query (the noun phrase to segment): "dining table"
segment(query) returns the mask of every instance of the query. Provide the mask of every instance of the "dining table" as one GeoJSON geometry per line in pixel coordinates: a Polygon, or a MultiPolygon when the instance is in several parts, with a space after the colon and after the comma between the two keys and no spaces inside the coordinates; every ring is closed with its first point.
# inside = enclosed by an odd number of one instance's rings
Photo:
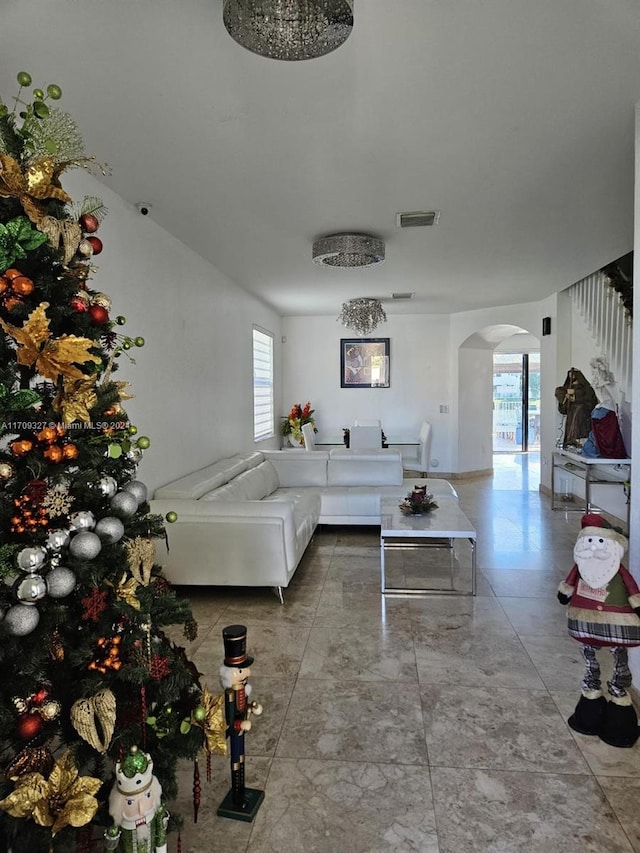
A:
{"type": "MultiPolygon", "coordinates": [[[[421,443],[417,437],[406,434],[391,432],[385,435],[385,441],[381,441],[381,447],[404,446],[417,446],[421,443]]],[[[315,443],[316,447],[321,447],[344,446],[345,444],[343,433],[318,433],[315,437],[315,443]]]]}

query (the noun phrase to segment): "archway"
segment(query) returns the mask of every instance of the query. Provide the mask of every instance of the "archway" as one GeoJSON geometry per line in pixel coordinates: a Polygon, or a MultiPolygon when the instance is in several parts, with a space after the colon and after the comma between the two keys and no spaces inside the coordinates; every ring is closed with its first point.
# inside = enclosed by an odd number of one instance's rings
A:
{"type": "Polygon", "coordinates": [[[493,358],[495,350],[528,353],[539,350],[540,345],[538,339],[526,329],[512,324],[491,324],[469,335],[460,345],[458,355],[458,410],[459,414],[458,451],[459,471],[490,471],[493,467],[493,405],[494,401],[493,358]]]}

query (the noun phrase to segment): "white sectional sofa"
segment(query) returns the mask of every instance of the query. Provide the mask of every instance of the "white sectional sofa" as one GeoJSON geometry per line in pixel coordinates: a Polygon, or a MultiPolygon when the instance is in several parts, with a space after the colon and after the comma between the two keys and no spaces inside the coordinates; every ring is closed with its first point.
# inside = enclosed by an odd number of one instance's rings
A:
{"type": "Polygon", "coordinates": [[[177,512],[178,520],[167,526],[169,549],[157,556],[168,578],[175,584],[196,585],[275,586],[282,601],[282,589],[287,587],[318,524],[380,525],[380,496],[402,498],[416,483],[425,482],[436,497],[456,497],[455,489],[445,480],[403,479],[401,451],[390,449],[365,451],[336,448],[329,451],[275,451],[242,453],[219,461],[157,489],[151,502],[151,511],[164,516],[171,511],[177,512]]]}

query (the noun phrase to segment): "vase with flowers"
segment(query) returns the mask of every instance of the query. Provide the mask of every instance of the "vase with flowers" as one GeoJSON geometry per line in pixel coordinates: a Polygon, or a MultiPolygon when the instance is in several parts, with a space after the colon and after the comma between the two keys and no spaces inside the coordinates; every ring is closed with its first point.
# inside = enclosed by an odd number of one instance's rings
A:
{"type": "Polygon", "coordinates": [[[427,491],[426,485],[419,486],[417,484],[414,488],[399,505],[400,510],[405,514],[410,515],[423,515],[439,507],[433,495],[427,491]]]}
{"type": "Polygon", "coordinates": [[[312,425],[315,433],[317,430],[314,418],[314,410],[308,400],[304,405],[297,403],[293,405],[288,415],[282,418],[281,429],[281,433],[289,442],[293,447],[300,447],[304,446],[304,441],[302,433],[302,426],[307,423],[312,425]]]}

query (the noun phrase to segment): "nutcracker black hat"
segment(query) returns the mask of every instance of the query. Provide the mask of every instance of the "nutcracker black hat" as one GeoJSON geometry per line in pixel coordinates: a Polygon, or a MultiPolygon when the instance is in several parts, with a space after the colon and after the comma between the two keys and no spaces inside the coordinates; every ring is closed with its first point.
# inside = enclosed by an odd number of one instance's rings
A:
{"type": "Polygon", "coordinates": [[[245,625],[232,625],[224,628],[222,632],[225,652],[224,665],[232,667],[249,667],[253,663],[254,658],[246,654],[246,640],[247,630],[245,625]]]}

